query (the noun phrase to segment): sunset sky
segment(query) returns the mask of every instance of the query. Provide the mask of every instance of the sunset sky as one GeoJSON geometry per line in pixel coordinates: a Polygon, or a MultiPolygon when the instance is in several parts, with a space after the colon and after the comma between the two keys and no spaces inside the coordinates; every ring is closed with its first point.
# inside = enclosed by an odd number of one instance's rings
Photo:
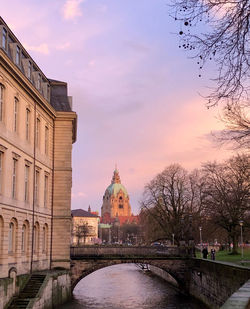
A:
{"type": "Polygon", "coordinates": [[[133,212],[138,213],[140,200],[144,185],[171,163],[177,162],[187,169],[199,168],[201,163],[210,160],[220,160],[231,154],[226,148],[216,148],[209,137],[211,131],[221,129],[223,125],[218,121],[218,108],[207,110],[200,94],[207,94],[213,67],[207,67],[199,79],[199,69],[194,59],[189,59],[189,55],[179,48],[179,38],[177,34],[181,26],[170,17],[168,4],[170,0],[19,0],[6,1],[0,0],[2,17],[48,78],[56,79],[68,82],[68,94],[73,96],[73,109],[78,113],[78,132],[77,141],[73,147],[73,173],[72,208],[80,208],[87,209],[90,204],[92,209],[100,211],[104,192],[110,183],[116,163],[120,173],[121,179],[128,191],[133,212]]]}

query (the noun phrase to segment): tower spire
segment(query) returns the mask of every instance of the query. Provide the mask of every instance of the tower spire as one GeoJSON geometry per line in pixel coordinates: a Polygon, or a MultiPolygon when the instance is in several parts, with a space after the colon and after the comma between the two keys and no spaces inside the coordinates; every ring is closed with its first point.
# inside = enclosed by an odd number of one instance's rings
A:
{"type": "Polygon", "coordinates": [[[115,183],[119,183],[120,185],[121,182],[118,170],[117,169],[117,165],[115,165],[115,168],[111,183],[114,184],[115,183]]]}

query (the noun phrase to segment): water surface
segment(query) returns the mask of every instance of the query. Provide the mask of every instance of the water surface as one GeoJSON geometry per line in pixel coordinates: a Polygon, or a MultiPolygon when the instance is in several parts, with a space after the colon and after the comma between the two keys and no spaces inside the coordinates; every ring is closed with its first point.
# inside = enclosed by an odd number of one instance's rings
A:
{"type": "Polygon", "coordinates": [[[89,275],[80,281],[75,288],[73,294],[74,296],[72,301],[61,307],[63,309],[135,309],[172,309],[176,308],[185,309],[203,309],[204,307],[191,298],[183,296],[174,288],[158,277],[153,275],[149,272],[146,273],[139,268],[134,264],[120,264],[101,269],[89,275]]]}

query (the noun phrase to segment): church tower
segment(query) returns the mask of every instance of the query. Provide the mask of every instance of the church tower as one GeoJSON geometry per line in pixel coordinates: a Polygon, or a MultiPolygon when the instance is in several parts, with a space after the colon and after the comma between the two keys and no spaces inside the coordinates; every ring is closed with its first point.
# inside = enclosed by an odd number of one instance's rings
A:
{"type": "Polygon", "coordinates": [[[105,191],[103,198],[103,204],[101,210],[101,215],[104,219],[104,217],[108,218],[113,218],[123,216],[131,217],[131,207],[129,201],[129,196],[125,187],[121,184],[121,181],[117,167],[114,171],[111,183],[107,188],[105,191]]]}

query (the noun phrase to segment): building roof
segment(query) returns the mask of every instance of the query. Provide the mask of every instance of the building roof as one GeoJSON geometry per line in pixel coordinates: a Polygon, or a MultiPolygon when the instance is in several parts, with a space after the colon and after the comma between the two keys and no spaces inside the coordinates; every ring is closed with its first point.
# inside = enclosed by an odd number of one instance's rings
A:
{"type": "Polygon", "coordinates": [[[6,43],[7,41],[5,48],[1,43],[0,48],[16,66],[29,81],[33,86],[50,104],[56,111],[68,112],[72,111],[72,98],[67,95],[67,83],[50,79],[48,79],[17,38],[0,15],[0,35],[2,35],[3,28],[7,31],[6,43]],[[20,52],[20,58],[19,63],[16,63],[16,51],[18,45],[20,52]],[[30,63],[30,76],[28,76],[28,71],[25,69],[27,61],[30,63]],[[34,77],[39,75],[41,79],[38,84],[38,77],[34,77]]]}
{"type": "Polygon", "coordinates": [[[120,226],[124,225],[125,224],[139,224],[139,216],[137,215],[125,216],[119,216],[111,218],[109,213],[105,213],[103,217],[101,217],[101,223],[104,224],[112,224],[116,222],[119,222],[120,226]]]}
{"type": "Polygon", "coordinates": [[[110,195],[112,195],[117,196],[120,191],[122,191],[124,193],[125,197],[128,197],[128,194],[126,189],[121,183],[120,177],[117,168],[114,171],[113,177],[111,183],[107,188],[105,192],[108,191],[110,195]]]}
{"type": "Polygon", "coordinates": [[[112,195],[117,196],[120,191],[122,191],[124,193],[125,197],[128,197],[128,194],[126,188],[121,184],[116,183],[114,184],[109,185],[107,189],[105,190],[108,190],[111,196],[112,195]]]}
{"type": "Polygon", "coordinates": [[[71,213],[72,217],[89,217],[98,218],[98,216],[91,213],[82,209],[74,209],[76,210],[71,210],[71,213]]]}
{"type": "Polygon", "coordinates": [[[49,80],[51,88],[50,104],[58,111],[70,111],[72,110],[72,106],[71,97],[70,98],[67,94],[67,83],[50,79],[49,80]]]}

